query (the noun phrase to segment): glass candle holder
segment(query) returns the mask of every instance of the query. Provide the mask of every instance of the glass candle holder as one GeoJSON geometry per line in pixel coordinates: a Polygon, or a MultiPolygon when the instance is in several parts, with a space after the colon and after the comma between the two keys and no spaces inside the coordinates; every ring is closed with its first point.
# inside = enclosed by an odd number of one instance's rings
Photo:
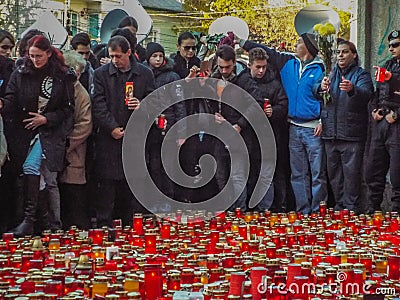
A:
{"type": "Polygon", "coordinates": [[[99,229],[97,228],[95,229],[90,229],[88,233],[88,237],[92,240],[92,244],[95,245],[102,245],[103,241],[104,233],[103,234],[103,229],[99,229]]]}
{"type": "Polygon", "coordinates": [[[231,274],[229,291],[229,295],[238,296],[242,296],[243,292],[244,284],[243,286],[246,276],[247,275],[243,272],[235,272],[231,274]]]}
{"type": "Polygon", "coordinates": [[[250,269],[251,290],[252,299],[255,300],[260,300],[262,299],[262,295],[258,289],[259,285],[259,284],[263,283],[263,278],[265,278],[267,273],[267,269],[262,267],[254,267],[250,269]]]}
{"type": "Polygon", "coordinates": [[[128,273],[124,281],[124,290],[128,292],[128,293],[133,292],[139,292],[139,278],[137,274],[132,273],[128,273]]]}
{"type": "Polygon", "coordinates": [[[143,218],[142,214],[135,214],[133,218],[133,230],[135,234],[140,236],[143,235],[144,231],[143,222],[143,218]]]}
{"type": "Polygon", "coordinates": [[[145,265],[144,268],[144,289],[145,299],[151,300],[155,300],[163,296],[163,282],[162,269],[161,265],[157,265],[156,264],[152,265],[145,265]]]}
{"type": "Polygon", "coordinates": [[[176,291],[180,290],[181,284],[180,273],[179,271],[175,271],[168,274],[167,285],[167,290],[170,291],[176,291]]]}
{"type": "Polygon", "coordinates": [[[389,279],[398,281],[400,278],[400,256],[394,255],[389,255],[388,258],[388,277],[389,279]]]}
{"type": "Polygon", "coordinates": [[[105,296],[107,292],[108,288],[107,276],[96,276],[93,278],[92,293],[92,294],[93,299],[96,295],[101,296],[105,296]]]}
{"type": "Polygon", "coordinates": [[[386,257],[382,256],[378,256],[375,260],[375,273],[382,273],[386,274],[387,272],[388,261],[386,257]]]}
{"type": "Polygon", "coordinates": [[[156,245],[157,235],[154,233],[146,233],[145,236],[145,253],[148,254],[156,254],[157,252],[157,243],[156,245]]]}
{"type": "Polygon", "coordinates": [[[170,239],[171,235],[171,226],[169,222],[164,221],[161,226],[160,230],[161,238],[164,239],[170,239]]]}

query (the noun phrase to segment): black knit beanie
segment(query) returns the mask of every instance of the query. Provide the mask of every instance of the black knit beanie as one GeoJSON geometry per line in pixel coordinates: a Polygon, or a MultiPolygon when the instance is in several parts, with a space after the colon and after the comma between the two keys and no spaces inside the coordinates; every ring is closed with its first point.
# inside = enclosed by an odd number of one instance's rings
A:
{"type": "Polygon", "coordinates": [[[151,42],[147,44],[146,49],[146,58],[147,62],[148,62],[153,53],[160,52],[162,52],[165,58],[165,51],[163,47],[159,43],[151,42]]]}
{"type": "Polygon", "coordinates": [[[311,55],[315,58],[319,51],[319,50],[317,42],[314,34],[308,33],[303,33],[301,36],[303,40],[306,47],[311,55]]]}

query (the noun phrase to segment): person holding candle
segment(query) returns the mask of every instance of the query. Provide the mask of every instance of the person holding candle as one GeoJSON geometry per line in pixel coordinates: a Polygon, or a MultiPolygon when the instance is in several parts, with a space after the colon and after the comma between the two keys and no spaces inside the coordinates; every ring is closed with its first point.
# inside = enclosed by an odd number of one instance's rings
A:
{"type": "MultiPolygon", "coordinates": [[[[246,172],[249,166],[247,166],[245,156],[252,152],[254,139],[254,134],[245,117],[254,117],[258,105],[262,106],[263,101],[261,93],[256,83],[247,70],[237,71],[236,56],[234,48],[228,45],[222,45],[217,49],[216,54],[218,67],[211,77],[219,80],[216,86],[210,86],[207,82],[207,87],[218,94],[218,87],[219,83],[223,83],[225,87],[221,92],[220,98],[227,102],[230,101],[240,106],[246,113],[241,114],[231,106],[225,103],[217,101],[211,101],[211,108],[214,113],[215,123],[218,132],[223,132],[224,128],[221,124],[229,124],[243,140],[248,152],[242,151],[235,140],[236,136],[233,133],[226,139],[230,141],[225,144],[218,140],[214,144],[214,155],[217,162],[217,166],[215,177],[217,183],[220,190],[224,189],[229,177],[232,178],[231,194],[238,195],[229,209],[231,211],[238,207],[243,211],[248,210],[247,199],[247,179],[246,172]],[[232,88],[233,84],[245,90],[251,97],[242,99],[241,103],[237,103],[237,89],[232,88]],[[238,156],[231,160],[232,153],[238,156]]],[[[197,67],[193,67],[190,72],[188,78],[196,77],[197,67]]]]}
{"type": "MultiPolygon", "coordinates": [[[[288,141],[288,133],[287,114],[288,100],[285,92],[280,82],[276,78],[275,72],[268,61],[269,57],[264,49],[258,47],[250,50],[249,55],[248,71],[256,82],[262,93],[264,104],[267,104],[264,110],[270,122],[274,132],[277,150],[277,159],[273,182],[270,189],[261,202],[258,207],[259,211],[269,209],[275,212],[285,212],[286,208],[287,198],[290,197],[291,188],[289,179],[290,177],[289,156],[288,141]]],[[[252,191],[251,185],[254,185],[258,174],[251,171],[256,167],[250,168],[250,175],[248,187],[252,191]]],[[[256,162],[255,166],[261,165],[259,154],[252,159],[256,162]]],[[[265,173],[261,169],[260,176],[265,173]]]]}
{"type": "Polygon", "coordinates": [[[368,151],[365,175],[368,191],[368,200],[371,205],[372,210],[381,210],[380,206],[383,200],[383,195],[385,188],[387,171],[390,170],[391,193],[392,211],[400,212],[400,178],[398,174],[400,173],[400,149],[399,145],[400,137],[400,123],[398,119],[400,112],[400,30],[393,30],[388,37],[388,49],[393,57],[385,62],[384,68],[391,73],[391,77],[381,82],[377,82],[376,92],[369,106],[369,110],[372,124],[371,131],[371,140],[368,151]]]}
{"type": "MultiPolygon", "coordinates": [[[[188,138],[180,148],[179,162],[184,172],[193,178],[193,182],[201,179],[199,175],[200,168],[199,163],[199,158],[206,154],[211,154],[211,150],[214,142],[213,137],[205,132],[205,130],[199,130],[198,135],[194,135],[188,138]]],[[[190,32],[184,32],[179,35],[177,42],[177,52],[170,56],[174,61],[174,66],[173,71],[179,75],[181,79],[187,78],[191,70],[199,68],[201,64],[201,60],[196,55],[196,37],[190,32]]],[[[175,198],[180,201],[185,202],[195,202],[210,198],[210,196],[216,193],[217,187],[215,180],[213,178],[208,184],[198,189],[194,189],[182,186],[176,186],[175,191],[175,198]]],[[[207,127],[209,123],[201,118],[201,113],[210,113],[209,103],[207,99],[196,98],[189,84],[189,88],[184,89],[186,112],[187,116],[199,114],[198,121],[198,125],[201,129],[207,127]]]]}
{"type": "Polygon", "coordinates": [[[323,106],[321,115],[322,127],[322,137],[327,155],[327,171],[335,201],[335,210],[355,210],[361,194],[362,167],[363,157],[368,125],[368,103],[373,94],[374,89],[370,73],[361,67],[356,47],[352,42],[343,40],[338,43],[336,51],[336,63],[331,73],[327,76],[321,77],[314,87],[314,96],[322,98],[323,92],[329,92],[331,100],[323,106]]]}
{"type": "Polygon", "coordinates": [[[92,109],[95,125],[98,129],[95,135],[95,160],[94,167],[97,178],[97,190],[98,196],[95,209],[98,227],[107,226],[112,226],[113,211],[118,212],[117,218],[122,218],[123,226],[130,225],[134,211],[145,212],[141,204],[136,200],[129,187],[124,174],[122,158],[122,143],[127,123],[133,111],[140,108],[139,102],[154,90],[154,76],[150,69],[141,64],[131,55],[132,51],[128,40],[124,36],[116,35],[108,41],[108,50],[111,58],[111,62],[95,70],[94,75],[94,86],[91,91],[92,109]],[[126,106],[125,101],[126,95],[125,90],[126,82],[133,82],[134,97],[129,99],[126,106]]]}
{"type": "Polygon", "coordinates": [[[264,45],[241,39],[235,35],[235,40],[244,50],[249,51],[253,48],[262,47],[268,54],[270,63],[276,68],[280,75],[282,84],[288,97],[289,144],[291,175],[291,182],[296,202],[296,211],[305,214],[318,213],[320,202],[327,201],[328,195],[327,191],[326,158],[325,151],[321,137],[322,127],[320,123],[321,107],[321,101],[313,95],[312,88],[320,76],[324,74],[325,70],[322,60],[318,56],[319,49],[314,34],[304,33],[299,36],[294,54],[277,51],[264,45]]]}
{"type": "MultiPolygon", "coordinates": [[[[177,122],[186,116],[186,112],[185,103],[182,101],[167,108],[157,119],[157,124],[153,124],[147,138],[146,152],[148,156],[147,161],[149,166],[150,174],[158,187],[168,196],[174,198],[173,184],[165,172],[161,158],[161,145],[166,141],[168,149],[177,149],[184,144],[185,140],[183,136],[185,128],[180,124],[176,140],[164,139],[166,132],[177,122]]],[[[181,84],[178,83],[171,85],[171,83],[180,79],[179,75],[173,71],[174,64],[172,60],[165,57],[165,51],[161,44],[150,42],[146,48],[146,61],[145,65],[149,66],[153,72],[155,79],[155,86],[163,96],[166,102],[170,99],[175,100],[179,99],[183,100],[183,93],[181,84]]],[[[152,212],[162,212],[169,209],[160,203],[155,203],[152,212]]],[[[164,163],[172,163],[175,161],[166,159],[164,163]]]]}

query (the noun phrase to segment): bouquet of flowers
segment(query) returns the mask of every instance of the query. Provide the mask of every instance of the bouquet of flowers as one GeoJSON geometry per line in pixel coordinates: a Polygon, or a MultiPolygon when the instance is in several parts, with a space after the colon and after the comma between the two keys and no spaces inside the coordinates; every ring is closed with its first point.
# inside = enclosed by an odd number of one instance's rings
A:
{"type": "Polygon", "coordinates": [[[227,34],[222,34],[224,33],[218,34],[207,35],[206,40],[208,46],[210,50],[214,50],[220,46],[226,44],[231,46],[234,47],[234,36],[233,32],[227,32],[227,34]]]}
{"type": "MultiPolygon", "coordinates": [[[[335,35],[336,31],[334,27],[331,23],[327,23],[323,24],[318,24],[314,25],[313,29],[315,33],[320,50],[320,54],[324,62],[326,69],[326,73],[328,77],[332,69],[333,58],[335,39],[335,35]]],[[[331,99],[330,95],[329,90],[323,93],[324,104],[328,103],[331,99]]]]}

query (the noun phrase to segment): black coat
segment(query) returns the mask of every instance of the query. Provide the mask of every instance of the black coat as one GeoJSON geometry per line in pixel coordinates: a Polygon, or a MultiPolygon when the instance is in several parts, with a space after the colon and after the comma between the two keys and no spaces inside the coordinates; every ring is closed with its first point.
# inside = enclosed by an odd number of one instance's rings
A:
{"type": "Polygon", "coordinates": [[[383,82],[378,82],[375,95],[373,99],[370,104],[370,112],[376,108],[381,108],[396,111],[399,116],[400,114],[400,95],[397,93],[400,89],[400,65],[398,59],[390,59],[384,63],[384,68],[391,72],[392,75],[390,79],[383,82]]]}
{"type": "Polygon", "coordinates": [[[2,56],[0,56],[0,97],[3,97],[5,94],[6,88],[10,77],[12,72],[13,72],[15,65],[14,61],[12,59],[2,56]]]}
{"type": "Polygon", "coordinates": [[[42,83],[35,70],[31,70],[23,65],[12,73],[3,101],[4,106],[1,112],[5,117],[5,132],[9,148],[10,162],[17,173],[20,172],[23,164],[27,156],[31,140],[38,132],[40,137],[43,153],[46,157],[49,169],[54,172],[63,170],[65,166],[65,152],[67,145],[67,137],[73,127],[74,97],[74,82],[76,78],[75,74],[71,71],[67,71],[63,73],[55,72],[50,68],[48,75],[53,77],[53,84],[51,96],[43,114],[47,119],[47,123],[34,131],[25,129],[25,124],[23,120],[31,117],[28,112],[38,112],[38,98],[40,87],[42,83]]]}
{"type": "Polygon", "coordinates": [[[125,85],[126,81],[132,81],[134,86],[134,96],[140,100],[144,98],[153,91],[155,86],[153,74],[151,70],[131,57],[131,69],[125,80],[120,71],[111,63],[105,65],[95,70],[94,75],[94,87],[91,95],[92,105],[92,110],[95,126],[97,129],[95,135],[95,174],[101,178],[120,180],[125,178],[123,170],[122,157],[122,143],[123,139],[116,140],[111,136],[111,132],[117,127],[121,127],[125,128],[133,110],[129,110],[125,104],[125,85]]]}
{"type": "MultiPolygon", "coordinates": [[[[263,99],[267,98],[272,107],[273,112],[269,120],[273,129],[277,143],[282,140],[283,142],[287,141],[287,136],[286,138],[288,127],[287,117],[288,105],[288,99],[286,94],[280,82],[277,78],[272,68],[268,67],[265,75],[261,78],[254,78],[261,92],[263,99]]],[[[246,71],[250,74],[250,70],[246,71]]]]}
{"type": "Polygon", "coordinates": [[[174,60],[174,64],[173,71],[179,75],[181,79],[182,79],[188,76],[190,70],[193,66],[197,66],[200,67],[200,62],[201,62],[199,58],[195,56],[190,59],[188,61],[180,55],[180,54],[179,50],[177,53],[170,57],[174,60]]]}
{"type": "MultiPolygon", "coordinates": [[[[156,69],[152,69],[155,79],[155,88],[159,89],[158,92],[165,100],[167,102],[171,100],[184,99],[183,95],[182,86],[179,82],[173,85],[167,85],[170,83],[181,80],[180,79],[179,75],[173,71],[174,63],[171,59],[166,58],[166,63],[160,67],[156,69]]],[[[186,116],[186,111],[185,104],[182,100],[182,102],[178,103],[167,108],[163,113],[167,121],[167,130],[178,121],[182,119],[186,116]]],[[[179,129],[180,137],[184,132],[184,128],[182,125],[179,129]]],[[[148,66],[147,62],[144,64],[148,66]]]]}
{"type": "MultiPolygon", "coordinates": [[[[337,139],[347,141],[365,141],[367,136],[368,120],[368,104],[373,94],[374,89],[370,73],[355,64],[342,71],[337,65],[333,68],[331,77],[330,92],[332,96],[332,100],[323,106],[321,114],[322,130],[322,139],[337,139]],[[342,76],[351,81],[354,87],[353,91],[349,92],[341,91],[339,85],[342,80],[342,76]]],[[[318,88],[314,88],[314,93],[317,95],[318,88]]],[[[318,87],[322,81],[320,81],[315,85],[318,87]]]]}
{"type": "MultiPolygon", "coordinates": [[[[222,93],[222,99],[227,102],[235,101],[241,112],[245,112],[246,116],[253,122],[256,115],[255,111],[258,105],[262,107],[263,103],[262,93],[248,71],[244,70],[238,75],[233,77],[229,82],[232,84],[237,86],[245,91],[252,96],[252,98],[244,99],[237,96],[238,89],[234,88],[230,85],[226,86],[222,93]],[[253,102],[255,98],[256,103],[253,102]],[[240,103],[236,102],[240,100],[240,103]]],[[[227,121],[233,125],[238,124],[241,129],[241,133],[248,147],[251,147],[254,142],[254,132],[243,114],[234,109],[229,105],[222,103],[221,107],[217,101],[212,101],[211,105],[213,113],[219,112],[227,121]]],[[[214,78],[222,79],[222,75],[218,71],[211,76],[214,78]]]]}

